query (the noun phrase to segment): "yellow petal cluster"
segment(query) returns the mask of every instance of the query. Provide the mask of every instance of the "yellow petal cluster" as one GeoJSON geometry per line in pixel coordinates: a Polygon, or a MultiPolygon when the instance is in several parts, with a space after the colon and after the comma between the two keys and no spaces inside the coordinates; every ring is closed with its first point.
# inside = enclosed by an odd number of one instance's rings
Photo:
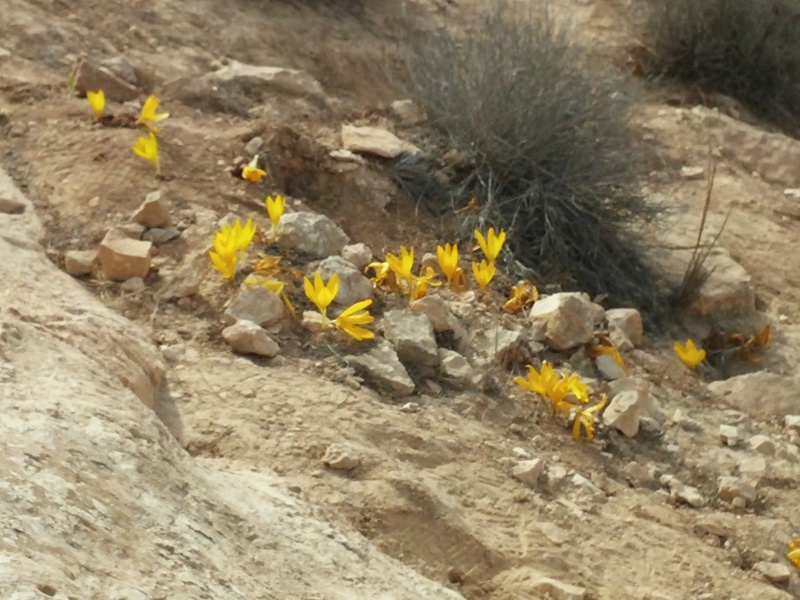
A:
{"type": "Polygon", "coordinates": [[[692,339],[688,339],[685,345],[675,342],[674,345],[674,350],[679,359],[688,367],[694,369],[706,358],[706,351],[703,349],[698,349],[692,339]]]}
{"type": "MultiPolygon", "coordinates": [[[[372,304],[371,298],[356,303],[347,308],[331,323],[355,339],[360,341],[373,338],[374,334],[362,326],[373,322],[375,318],[365,309],[372,304]]],[[[330,323],[327,317],[327,309],[333,301],[338,293],[339,287],[339,277],[335,272],[325,284],[319,272],[315,272],[312,280],[304,277],[304,290],[307,297],[318,309],[322,315],[322,329],[328,327],[330,323]]]]}
{"type": "Polygon", "coordinates": [[[472,263],[474,277],[479,286],[483,289],[491,282],[495,275],[496,271],[495,263],[483,260],[479,263],[475,262],[472,263]]]}
{"type": "Polygon", "coordinates": [[[503,307],[503,311],[511,313],[516,313],[539,299],[539,293],[536,287],[528,280],[522,280],[516,285],[512,286],[510,297],[503,307]]]}
{"type": "Polygon", "coordinates": [[[213,249],[209,253],[213,268],[221,273],[225,279],[233,279],[235,273],[239,255],[246,252],[255,234],[256,229],[252,219],[248,219],[244,226],[238,218],[233,225],[227,224],[219,231],[215,235],[213,242],[213,249]]]}
{"type": "Polygon", "coordinates": [[[86,96],[91,108],[98,117],[102,116],[104,111],[105,103],[105,97],[104,92],[102,89],[95,92],[91,91],[87,91],[86,96]]]}
{"type": "Polygon", "coordinates": [[[167,118],[170,113],[157,113],[159,103],[159,99],[154,95],[150,95],[145,102],[142,109],[136,124],[143,124],[152,132],[158,132],[158,129],[155,123],[167,118]]]}
{"type": "Polygon", "coordinates": [[[268,196],[265,201],[266,209],[272,225],[270,237],[273,241],[278,239],[278,226],[285,209],[286,201],[284,197],[279,194],[276,197],[268,196]]]}
{"type": "Polygon", "coordinates": [[[374,317],[365,309],[372,304],[372,299],[367,299],[354,304],[346,309],[334,320],[334,324],[340,329],[355,339],[361,341],[374,338],[373,332],[361,326],[367,324],[374,322],[374,317]]]}
{"type": "Polygon", "coordinates": [[[156,173],[160,175],[160,167],[158,147],[158,140],[152,131],[150,131],[148,137],[139,137],[132,148],[135,154],[154,164],[156,168],[156,173]]]}

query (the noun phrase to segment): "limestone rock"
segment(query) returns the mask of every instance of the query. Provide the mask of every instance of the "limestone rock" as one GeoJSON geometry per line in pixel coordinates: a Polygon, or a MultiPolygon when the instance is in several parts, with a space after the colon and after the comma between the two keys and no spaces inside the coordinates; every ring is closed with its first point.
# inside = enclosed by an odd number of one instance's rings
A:
{"type": "Polygon", "coordinates": [[[788,583],[791,577],[791,570],[786,564],[763,561],[756,563],[753,567],[753,569],[763,575],[766,580],[773,584],[784,585],[788,583]]]}
{"type": "Polygon", "coordinates": [[[757,494],[755,487],[740,478],[729,476],[725,476],[720,479],[718,494],[719,498],[725,502],[732,503],[737,499],[741,499],[743,507],[749,506],[755,501],[757,494]]]}
{"type": "Polygon", "coordinates": [[[399,118],[402,124],[407,126],[417,124],[424,120],[425,118],[424,112],[410,99],[392,101],[390,106],[392,111],[397,118],[399,118]]]}
{"type": "Polygon", "coordinates": [[[792,430],[800,433],[800,414],[791,414],[785,416],[784,421],[785,428],[788,430],[792,430]]]}
{"type": "Polygon", "coordinates": [[[262,327],[250,321],[244,320],[235,323],[222,331],[222,336],[235,352],[242,354],[252,354],[270,357],[274,357],[279,353],[280,349],[278,345],[267,333],[262,327]]]}
{"type": "Polygon", "coordinates": [[[201,277],[199,271],[190,267],[181,270],[170,277],[166,284],[159,293],[159,297],[168,301],[181,299],[199,294],[200,289],[201,277]]]}
{"type": "Polygon", "coordinates": [[[307,254],[315,258],[324,258],[338,254],[349,242],[349,238],[339,226],[326,216],[318,214],[305,212],[283,214],[278,227],[279,243],[282,247],[293,249],[307,254]]]}
{"type": "Polygon", "coordinates": [[[742,478],[753,486],[757,486],[766,473],[767,469],[767,462],[763,456],[750,456],[750,457],[743,458],[739,464],[739,474],[742,478]]]}
{"type": "Polygon", "coordinates": [[[98,254],[98,261],[104,275],[109,279],[119,281],[124,281],[134,277],[146,277],[150,269],[152,254],[152,242],[133,240],[117,229],[110,229],[101,243],[98,254]]]}
{"type": "Polygon", "coordinates": [[[330,468],[336,470],[351,470],[359,466],[360,460],[352,448],[342,444],[335,443],[328,446],[322,460],[325,465],[330,468]]]}
{"type": "Polygon", "coordinates": [[[91,273],[98,260],[98,250],[87,250],[85,251],[75,250],[65,252],[64,258],[65,260],[65,269],[68,274],[74,276],[83,276],[91,273]]]}
{"type": "Polygon", "coordinates": [[[340,256],[352,264],[362,273],[368,264],[373,261],[373,251],[364,243],[356,243],[358,244],[347,245],[342,248],[340,256]]]}
{"type": "Polygon", "coordinates": [[[539,592],[546,594],[553,600],[585,600],[587,596],[587,590],[582,587],[568,584],[558,580],[544,577],[537,580],[533,585],[533,589],[539,592]]]}
{"type": "Polygon", "coordinates": [[[685,485],[674,477],[669,480],[670,493],[671,497],[688,505],[694,508],[701,508],[705,506],[706,500],[697,488],[685,485]]]}
{"type": "Polygon", "coordinates": [[[244,285],[230,306],[224,311],[223,320],[226,324],[231,325],[237,321],[250,321],[262,327],[271,325],[280,321],[284,316],[284,303],[278,295],[260,285],[244,285]]]}
{"type": "Polygon", "coordinates": [[[244,149],[246,154],[251,155],[257,154],[262,147],[264,143],[264,139],[260,136],[255,136],[249,140],[246,144],[244,149]]]}
{"type": "Polygon", "coordinates": [[[74,83],[76,92],[84,96],[89,91],[103,90],[107,101],[125,102],[137,99],[141,92],[134,86],[113,74],[110,70],[94,65],[85,59],[80,59],[77,65],[74,83]]]}
{"type": "Polygon", "coordinates": [[[653,475],[645,465],[632,461],[625,466],[624,471],[630,478],[640,485],[647,486],[652,484],[655,482],[653,475]]]}
{"type": "Polygon", "coordinates": [[[790,377],[762,371],[735,376],[725,380],[712,382],[708,386],[709,390],[734,408],[755,417],[774,416],[782,417],[788,414],[800,414],[800,394],[796,393],[798,382],[790,377]]]}
{"type": "Polygon", "coordinates": [[[120,286],[120,291],[125,292],[133,293],[141,291],[145,289],[146,285],[142,277],[134,277],[123,282],[120,286]]]}
{"type": "Polygon", "coordinates": [[[318,100],[322,100],[326,97],[322,85],[310,75],[300,70],[282,67],[252,65],[243,63],[233,60],[229,60],[228,64],[215,71],[204,76],[205,79],[217,85],[217,87],[246,90],[249,95],[256,94],[260,96],[278,91],[285,92],[318,100]]]}
{"type": "Polygon", "coordinates": [[[495,364],[502,361],[512,353],[522,348],[525,342],[525,338],[520,331],[512,329],[508,329],[502,326],[493,326],[495,327],[483,328],[479,331],[475,338],[473,343],[475,352],[480,355],[486,357],[487,362],[495,364]]]}
{"type": "Polygon", "coordinates": [[[131,217],[131,222],[139,224],[149,228],[158,228],[166,226],[170,223],[170,214],[166,203],[163,199],[162,191],[158,190],[147,194],[143,202],[136,210],[131,217]]]}
{"type": "Polygon", "coordinates": [[[400,395],[405,396],[412,394],[415,389],[415,385],[391,345],[385,342],[381,342],[367,353],[348,357],[350,363],[361,368],[374,382],[400,395]]]}
{"type": "Polygon", "coordinates": [[[705,265],[706,269],[713,270],[708,279],[700,289],[697,298],[689,309],[693,314],[700,317],[747,314],[755,311],[755,293],[751,284],[751,277],[741,265],[734,260],[724,248],[717,246],[711,250],[705,265]]]}
{"type": "Polygon", "coordinates": [[[619,365],[611,354],[603,354],[596,357],[594,361],[597,368],[600,374],[604,379],[612,381],[627,378],[629,373],[621,366],[619,365]]]}
{"type": "Polygon", "coordinates": [[[383,325],[385,338],[392,343],[396,350],[399,358],[403,363],[416,365],[424,367],[436,367],[439,363],[439,354],[433,329],[430,322],[426,316],[402,309],[385,312],[383,325]]]}
{"type": "Polygon", "coordinates": [[[776,451],[776,443],[768,436],[759,434],[751,437],[748,441],[750,447],[761,455],[771,457],[775,455],[776,451]]]}
{"type": "Polygon", "coordinates": [[[335,304],[346,307],[358,302],[371,298],[373,294],[373,287],[371,281],[360,272],[353,264],[342,257],[333,255],[323,260],[320,264],[318,269],[324,281],[328,281],[334,273],[338,274],[339,280],[339,290],[334,300],[335,304]]]}
{"type": "Polygon", "coordinates": [[[390,159],[395,158],[402,153],[408,153],[415,154],[420,152],[419,148],[408,142],[402,140],[388,130],[379,127],[343,125],[341,132],[342,145],[347,150],[358,153],[371,154],[390,159]]]}
{"type": "Polygon", "coordinates": [[[536,301],[530,311],[530,320],[543,322],[545,326],[545,337],[548,344],[556,350],[567,350],[588,343],[593,337],[595,323],[591,303],[580,294],[572,293],[557,293],[536,301]]]}
{"type": "Polygon", "coordinates": [[[612,398],[603,412],[603,421],[606,426],[613,427],[621,432],[628,437],[633,437],[638,433],[640,424],[640,396],[634,391],[623,391],[612,398]]]}
{"type": "Polygon", "coordinates": [[[605,317],[612,335],[615,330],[619,330],[631,341],[634,346],[638,346],[642,343],[643,329],[642,317],[638,310],[629,308],[617,308],[605,311],[605,317]]]}
{"type": "Polygon", "coordinates": [[[443,348],[438,348],[441,374],[444,379],[458,387],[467,387],[470,383],[474,375],[473,368],[464,356],[455,351],[443,348]]]}
{"type": "Polygon", "coordinates": [[[719,439],[721,443],[731,447],[737,446],[741,440],[739,431],[737,427],[723,424],[719,428],[719,439]]]}
{"type": "Polygon", "coordinates": [[[536,487],[543,472],[544,466],[544,460],[538,457],[537,459],[523,460],[517,463],[512,470],[513,477],[531,487],[536,487]]]}
{"type": "Polygon", "coordinates": [[[430,293],[428,295],[412,302],[410,308],[413,312],[423,314],[427,316],[435,332],[439,333],[453,330],[455,317],[451,314],[447,304],[438,294],[430,293]]]}
{"type": "Polygon", "coordinates": [[[142,239],[152,242],[156,246],[160,246],[180,237],[181,233],[176,227],[165,227],[163,228],[153,228],[148,230],[143,234],[142,239]]]}
{"type": "Polygon", "coordinates": [[[184,76],[168,81],[161,87],[162,99],[166,101],[175,101],[202,112],[214,112],[240,115],[245,117],[248,113],[244,106],[235,98],[236,94],[226,91],[215,85],[213,81],[199,77],[184,76]]]}

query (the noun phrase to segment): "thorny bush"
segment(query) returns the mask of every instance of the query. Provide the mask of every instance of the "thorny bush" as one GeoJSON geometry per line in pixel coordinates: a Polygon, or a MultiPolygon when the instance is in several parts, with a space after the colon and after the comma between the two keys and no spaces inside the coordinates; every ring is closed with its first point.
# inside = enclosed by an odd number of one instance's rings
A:
{"type": "Polygon", "coordinates": [[[509,250],[504,258],[509,267],[517,260],[539,277],[538,284],[559,283],[598,295],[606,293],[613,304],[632,304],[646,312],[654,312],[660,302],[654,275],[641,255],[642,225],[652,221],[661,209],[644,200],[638,179],[648,168],[640,135],[629,127],[629,114],[637,96],[632,83],[587,64],[587,57],[553,21],[546,9],[515,9],[503,0],[497,0],[470,33],[462,38],[446,29],[408,30],[402,40],[400,81],[410,96],[425,109],[432,126],[441,133],[442,150],[457,149],[463,158],[447,165],[450,187],[442,195],[441,178],[433,176],[437,165],[414,158],[401,158],[395,165],[395,176],[433,212],[452,209],[465,217],[464,230],[492,225],[509,229],[509,250]],[[475,211],[460,210],[476,197],[475,211]]]}

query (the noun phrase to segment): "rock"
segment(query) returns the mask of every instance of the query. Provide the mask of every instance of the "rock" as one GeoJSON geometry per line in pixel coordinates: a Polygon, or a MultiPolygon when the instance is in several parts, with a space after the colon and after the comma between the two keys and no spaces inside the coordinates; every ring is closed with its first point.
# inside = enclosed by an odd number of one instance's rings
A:
{"type": "Polygon", "coordinates": [[[373,261],[373,251],[364,243],[356,243],[358,244],[347,245],[342,248],[341,253],[341,257],[352,264],[362,273],[368,264],[373,261]]]}
{"type": "Polygon", "coordinates": [[[314,311],[303,311],[301,318],[301,326],[307,330],[316,333],[322,331],[323,319],[321,314],[316,310],[314,311]]]}
{"type": "Polygon", "coordinates": [[[170,220],[170,216],[169,211],[161,191],[157,190],[148,194],[145,199],[132,215],[130,221],[144,226],[147,228],[156,228],[163,227],[169,224],[170,220]]]}
{"type": "Polygon", "coordinates": [[[782,417],[788,414],[800,414],[800,394],[796,393],[798,382],[792,378],[764,371],[734,376],[724,380],[712,382],[707,385],[710,391],[724,400],[727,404],[754,417],[768,417],[777,416],[782,417]]]}
{"type": "Polygon", "coordinates": [[[653,484],[655,480],[653,475],[647,467],[634,461],[632,461],[626,465],[624,469],[625,474],[635,481],[638,484],[644,486],[648,486],[653,484]]]}
{"type": "Polygon", "coordinates": [[[81,276],[91,274],[98,260],[98,250],[87,250],[85,251],[75,250],[65,252],[64,258],[65,260],[65,269],[68,274],[74,276],[81,276]]]}
{"type": "Polygon", "coordinates": [[[335,470],[352,470],[360,465],[360,460],[353,449],[343,444],[335,443],[328,446],[321,461],[328,467],[335,470]]]}
{"type": "Polygon", "coordinates": [[[222,331],[222,335],[225,340],[231,347],[233,351],[242,354],[252,354],[270,357],[274,357],[279,353],[280,349],[278,345],[267,333],[262,327],[251,321],[243,320],[235,323],[222,331]]]}
{"type": "Polygon", "coordinates": [[[427,316],[435,332],[439,333],[453,330],[455,317],[451,314],[447,304],[438,294],[430,293],[428,295],[412,302],[410,308],[412,312],[423,314],[427,316]]]}
{"type": "Polygon", "coordinates": [[[776,451],[776,443],[768,436],[759,434],[751,437],[748,441],[749,447],[762,455],[771,457],[775,455],[776,451]]]}
{"type": "Polygon", "coordinates": [[[142,240],[144,234],[147,229],[142,225],[134,223],[126,223],[118,226],[115,228],[125,234],[128,237],[135,240],[142,240]]]}
{"type": "Polygon", "coordinates": [[[530,320],[543,322],[545,326],[545,337],[548,344],[555,350],[567,350],[590,342],[594,334],[594,318],[591,303],[580,294],[572,293],[558,293],[536,301],[530,311],[530,320]]]}
{"type": "Polygon", "coordinates": [[[532,459],[532,455],[528,451],[523,448],[519,447],[514,447],[512,450],[513,454],[520,460],[528,460],[532,459]]]}
{"type": "Polygon", "coordinates": [[[117,229],[110,229],[99,246],[98,261],[105,278],[117,281],[124,281],[134,277],[146,277],[150,269],[153,247],[152,242],[133,240],[117,229]]]}
{"type": "Polygon", "coordinates": [[[723,424],[719,428],[719,438],[720,442],[730,447],[736,447],[739,443],[741,438],[737,427],[723,424]]]}
{"type": "Polygon", "coordinates": [[[720,479],[718,491],[718,497],[725,502],[731,503],[737,498],[741,498],[745,506],[751,505],[755,500],[757,496],[756,489],[751,485],[742,479],[730,476],[725,476],[720,479]]]}
{"type": "Polygon", "coordinates": [[[174,101],[203,112],[215,112],[247,116],[248,112],[242,104],[233,97],[235,95],[218,88],[210,80],[197,77],[181,77],[167,82],[161,87],[162,99],[168,101],[174,101]]]}
{"type": "Polygon", "coordinates": [[[548,595],[552,600],[585,600],[587,596],[587,591],[585,588],[568,584],[552,578],[543,577],[535,581],[533,585],[534,590],[548,595]]]}
{"type": "Polygon", "coordinates": [[[640,424],[640,396],[634,391],[623,391],[612,398],[603,412],[603,423],[609,427],[613,427],[621,432],[628,437],[633,437],[638,433],[640,424]]]}
{"type": "Polygon", "coordinates": [[[76,91],[85,97],[87,91],[94,91],[103,90],[107,101],[125,102],[137,99],[141,92],[134,86],[113,74],[107,69],[93,65],[84,58],[78,60],[74,82],[76,91]]]}
{"type": "Polygon", "coordinates": [[[257,154],[262,147],[264,143],[264,139],[259,136],[255,136],[249,140],[245,146],[245,150],[246,154],[251,155],[257,154]]]}
{"type": "Polygon", "coordinates": [[[418,412],[419,408],[419,404],[415,402],[407,402],[400,407],[401,412],[410,414],[418,412]]]}
{"type": "Polygon", "coordinates": [[[767,469],[767,464],[765,458],[761,456],[753,456],[742,459],[742,460],[739,464],[739,474],[742,478],[753,486],[757,486],[766,473],[767,469]]]}
{"type": "Polygon", "coordinates": [[[224,323],[231,325],[238,321],[250,321],[262,327],[268,326],[278,322],[284,317],[284,303],[278,295],[260,285],[244,285],[234,300],[224,312],[223,317],[224,323]]]}
{"type": "Polygon", "coordinates": [[[487,328],[482,328],[478,331],[474,341],[475,352],[486,357],[487,361],[492,364],[502,363],[506,357],[514,353],[523,347],[525,340],[520,331],[510,329],[500,326],[487,328]]]}
{"type": "Polygon", "coordinates": [[[624,334],[627,339],[635,346],[640,346],[643,336],[643,328],[642,317],[638,310],[629,308],[617,308],[605,311],[605,317],[612,335],[616,329],[624,334]]]}
{"type": "Polygon", "coordinates": [[[604,379],[613,381],[626,378],[629,376],[625,369],[619,365],[611,354],[603,354],[596,357],[594,362],[600,373],[604,379]]]}
{"type": "Polygon", "coordinates": [[[319,101],[325,99],[325,93],[321,84],[307,73],[296,69],[280,67],[251,65],[233,60],[229,60],[228,64],[213,72],[202,77],[215,84],[220,88],[235,91],[243,90],[248,96],[256,95],[260,99],[276,92],[283,92],[311,98],[319,101]]]}
{"type": "Polygon", "coordinates": [[[358,153],[371,154],[390,159],[395,158],[403,153],[416,154],[420,152],[419,148],[408,142],[402,140],[388,130],[379,127],[343,125],[341,132],[342,145],[347,150],[358,153]]]}
{"type": "Polygon", "coordinates": [[[173,276],[171,278],[159,293],[159,297],[168,301],[194,296],[199,294],[200,289],[201,277],[197,269],[189,267],[181,270],[173,276]]]}
{"type": "Polygon", "coordinates": [[[676,479],[673,478],[669,480],[670,493],[671,497],[688,505],[694,508],[701,508],[705,506],[706,502],[704,498],[697,488],[690,486],[686,486],[676,479]]]}
{"type": "Polygon", "coordinates": [[[151,87],[153,83],[153,76],[132,64],[123,56],[118,56],[105,59],[100,62],[100,67],[115,76],[129,84],[140,89],[147,89],[151,87]]]}
{"type": "Polygon", "coordinates": [[[415,390],[415,386],[391,345],[385,342],[381,342],[367,354],[348,356],[348,363],[362,368],[371,379],[379,385],[384,386],[395,393],[405,396],[412,394],[415,390]]]}
{"type": "Polygon", "coordinates": [[[144,281],[141,277],[134,277],[127,280],[120,285],[120,290],[124,292],[138,292],[143,290],[147,287],[144,281]]]}
{"type": "Polygon", "coordinates": [[[309,255],[314,258],[323,258],[339,254],[344,247],[349,243],[349,238],[340,227],[327,217],[319,214],[304,212],[283,214],[278,229],[280,245],[309,255]]]}
{"type": "Polygon", "coordinates": [[[458,387],[465,387],[469,386],[474,375],[473,369],[465,357],[455,351],[443,348],[438,349],[441,374],[444,379],[458,387]]]}
{"type": "Polygon", "coordinates": [[[24,201],[16,197],[4,196],[0,196],[0,213],[16,215],[23,214],[26,209],[26,205],[24,201]]]}
{"type": "Polygon", "coordinates": [[[763,561],[756,563],[753,567],[753,569],[763,575],[765,579],[771,583],[779,585],[784,585],[789,583],[791,576],[791,570],[786,564],[763,561]]]}
{"type": "Polygon", "coordinates": [[[181,231],[174,227],[167,227],[165,228],[153,228],[144,233],[143,240],[150,241],[156,246],[160,246],[181,236],[181,231]]]}
{"type": "Polygon", "coordinates": [[[535,459],[524,460],[517,463],[512,470],[512,476],[530,487],[536,487],[542,474],[544,467],[544,461],[540,458],[535,459]]]}
{"type": "Polygon", "coordinates": [[[711,249],[704,266],[712,273],[700,289],[697,298],[690,308],[692,314],[699,317],[708,317],[712,315],[718,318],[722,315],[738,315],[751,313],[755,311],[755,294],[751,284],[751,277],[741,265],[734,260],[724,248],[717,246],[711,249]]]}
{"type": "Polygon", "coordinates": [[[603,494],[602,490],[591,481],[582,475],[577,473],[571,478],[571,483],[578,490],[586,494],[592,495],[603,494]]]}
{"type": "Polygon", "coordinates": [[[800,414],[794,414],[790,415],[786,415],[784,419],[784,423],[785,429],[792,431],[800,432],[800,414]]]}
{"type": "Polygon", "coordinates": [[[685,179],[690,180],[695,179],[699,179],[703,177],[705,173],[705,167],[695,167],[683,166],[680,171],[681,176],[685,179]]]}
{"type": "Polygon", "coordinates": [[[397,118],[399,118],[402,124],[408,126],[417,124],[425,120],[425,116],[422,110],[410,99],[393,101],[390,106],[392,111],[397,118]]]}
{"type": "Polygon", "coordinates": [[[337,273],[339,277],[339,290],[334,300],[335,304],[346,307],[366,299],[372,298],[373,288],[371,281],[360,272],[353,264],[342,257],[334,255],[323,260],[319,265],[318,269],[324,281],[328,281],[333,274],[337,273]]]}
{"type": "Polygon", "coordinates": [[[386,312],[383,319],[384,337],[395,346],[398,357],[403,363],[427,367],[436,367],[439,363],[439,357],[437,345],[433,329],[427,316],[400,309],[386,312]]]}

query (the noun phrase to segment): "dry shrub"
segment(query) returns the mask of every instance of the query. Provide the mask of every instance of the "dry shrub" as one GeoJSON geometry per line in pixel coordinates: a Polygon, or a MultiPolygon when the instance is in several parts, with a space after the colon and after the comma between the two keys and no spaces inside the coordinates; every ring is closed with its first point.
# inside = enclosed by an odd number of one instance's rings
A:
{"type": "Polygon", "coordinates": [[[707,93],[720,93],[736,99],[756,115],[778,126],[791,135],[800,136],[800,0],[646,0],[643,39],[647,50],[644,67],[648,77],[675,80],[694,86],[707,93]]]}
{"type": "Polygon", "coordinates": [[[644,201],[638,179],[648,168],[640,135],[629,127],[630,110],[638,98],[631,82],[603,71],[600,65],[587,65],[586,55],[569,39],[567,30],[557,27],[545,9],[518,9],[497,0],[471,32],[461,37],[445,28],[407,31],[401,44],[402,82],[408,94],[426,110],[433,129],[441,134],[441,150],[456,148],[464,158],[448,165],[451,186],[448,194],[441,194],[439,182],[425,185],[422,161],[399,161],[396,176],[433,211],[463,207],[471,196],[477,197],[479,208],[463,220],[465,233],[476,227],[501,226],[509,230],[507,263],[518,261],[538,274],[542,283],[556,283],[597,295],[607,294],[612,305],[634,305],[648,312],[656,311],[660,298],[654,277],[640,250],[642,226],[653,219],[660,209],[644,201]]]}

